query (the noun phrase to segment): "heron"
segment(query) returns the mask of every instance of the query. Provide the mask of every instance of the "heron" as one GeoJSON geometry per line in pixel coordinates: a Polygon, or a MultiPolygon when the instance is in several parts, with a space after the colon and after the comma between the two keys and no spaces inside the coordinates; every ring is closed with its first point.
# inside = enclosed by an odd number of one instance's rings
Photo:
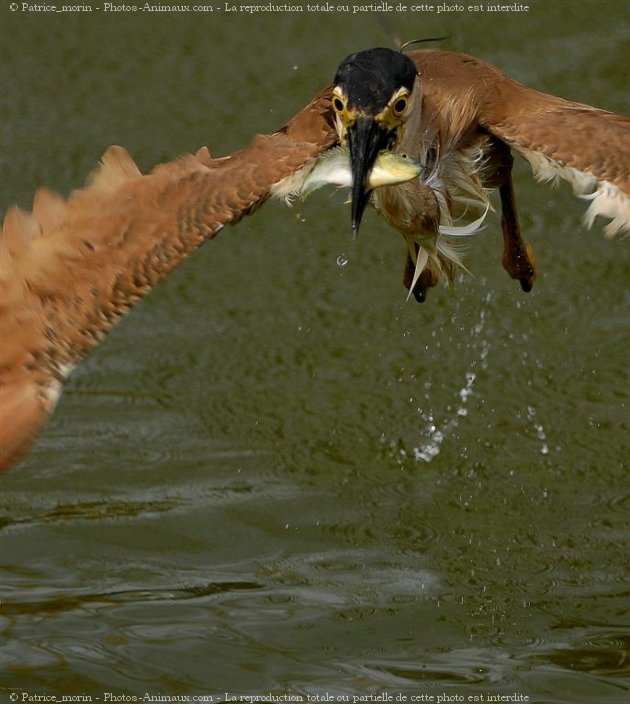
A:
{"type": "Polygon", "coordinates": [[[630,118],[546,94],[520,84],[487,63],[461,53],[440,51],[403,52],[382,47],[353,53],[343,60],[336,71],[331,96],[337,139],[349,147],[352,184],[351,225],[356,236],[368,201],[385,220],[402,234],[408,246],[403,282],[419,303],[425,300],[427,290],[445,277],[451,284],[458,269],[463,268],[461,238],[478,233],[491,207],[489,192],[498,190],[502,213],[503,265],[509,275],[518,280],[524,291],[531,291],[537,273],[533,249],[521,232],[512,177],[513,152],[528,160],[537,179],[545,181],[564,180],[571,184],[576,194],[590,201],[584,221],[589,228],[598,214],[611,220],[604,230],[609,237],[630,227],[630,118]],[[384,149],[411,156],[424,165],[422,174],[414,180],[373,191],[366,180],[377,156],[384,149]]]}
{"type": "Polygon", "coordinates": [[[7,210],[0,239],[0,469],[7,469],[28,449],[52,412],[70,373],[107,334],[114,324],[196,248],[273,197],[292,201],[327,183],[351,187],[351,229],[357,234],[368,202],[402,235],[407,245],[403,284],[418,302],[443,278],[450,282],[463,265],[459,240],[480,231],[490,207],[489,190],[498,190],[502,211],[503,267],[526,291],[531,289],[536,275],[535,254],[521,233],[511,174],[514,152],[527,159],[539,180],[568,180],[577,194],[590,201],[585,218],[588,227],[598,215],[610,220],[604,231],[609,236],[630,228],[630,119],[524,87],[484,61],[459,53],[436,50],[408,52],[378,47],[352,54],[341,62],[333,80],[276,133],[256,136],[249,147],[217,159],[204,147],[143,175],[123,147],[109,147],[87,185],[66,200],[46,189],[36,191],[31,214],[14,207],[7,210]]]}

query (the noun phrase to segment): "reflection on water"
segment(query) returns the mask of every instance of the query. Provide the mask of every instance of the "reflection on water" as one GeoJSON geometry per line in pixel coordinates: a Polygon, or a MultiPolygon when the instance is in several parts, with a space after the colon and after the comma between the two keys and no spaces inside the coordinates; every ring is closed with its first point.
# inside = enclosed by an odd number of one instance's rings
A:
{"type": "MultiPolygon", "coordinates": [[[[369,213],[359,240],[352,242],[342,198],[321,193],[294,214],[272,204],[207,246],[149,298],[75,374],[50,426],[22,467],[2,478],[0,521],[0,692],[220,694],[224,693],[368,694],[382,692],[527,695],[533,702],[617,704],[628,696],[627,544],[630,498],[625,467],[630,451],[627,405],[627,244],[577,229],[583,208],[565,193],[532,185],[522,171],[517,179],[524,226],[536,247],[542,273],[533,293],[525,295],[501,271],[497,219],[471,248],[468,263],[476,276],[463,278],[454,292],[432,291],[426,305],[407,304],[398,278],[404,244],[369,213]]],[[[4,125],[2,204],[27,201],[41,182],[68,191],[83,178],[108,143],[123,143],[147,166],[206,143],[218,153],[244,145],[254,131],[276,128],[326,80],[341,57],[359,46],[388,43],[380,24],[369,16],[224,18],[226,33],[193,16],[58,18],[12,16],[3,84],[8,118],[4,125]]],[[[449,16],[452,46],[483,56],[538,87],[623,111],[625,54],[619,3],[543,3],[525,16],[449,16]]],[[[423,34],[444,34],[443,18],[422,16],[423,34]]]]}

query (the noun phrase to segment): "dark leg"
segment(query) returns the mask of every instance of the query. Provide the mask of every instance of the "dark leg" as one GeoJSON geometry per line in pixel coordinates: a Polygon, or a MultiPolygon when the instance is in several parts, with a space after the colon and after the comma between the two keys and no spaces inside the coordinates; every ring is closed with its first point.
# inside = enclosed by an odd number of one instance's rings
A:
{"type": "Polygon", "coordinates": [[[504,248],[502,263],[504,268],[511,277],[519,280],[523,290],[527,292],[531,290],[536,276],[536,264],[533,249],[522,236],[511,174],[513,161],[509,146],[497,140],[493,140],[488,172],[484,180],[486,185],[499,188],[502,211],[501,221],[503,234],[504,248]]]}

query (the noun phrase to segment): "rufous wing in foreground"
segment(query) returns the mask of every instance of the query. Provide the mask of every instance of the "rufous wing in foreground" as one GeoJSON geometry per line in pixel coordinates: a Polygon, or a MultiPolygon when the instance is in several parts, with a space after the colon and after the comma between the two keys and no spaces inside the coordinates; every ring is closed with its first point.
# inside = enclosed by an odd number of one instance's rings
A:
{"type": "Polygon", "coordinates": [[[460,54],[436,51],[404,54],[386,48],[352,54],[340,66],[334,82],[276,134],[258,136],[248,148],[221,159],[212,159],[205,148],[142,176],[125,149],[110,147],[89,185],[66,201],[42,188],[35,196],[32,214],[12,207],[6,215],[0,241],[0,468],[6,469],[26,450],[52,412],[68,374],[103,338],[119,318],[203,242],[253,210],[271,196],[289,199],[326,183],[352,186],[352,225],[356,232],[368,200],[403,235],[409,252],[403,282],[419,301],[444,273],[450,281],[461,262],[456,239],[477,232],[489,210],[488,188],[498,188],[501,201],[505,268],[528,291],[536,274],[533,253],[521,235],[511,179],[512,150],[524,155],[540,178],[565,178],[591,203],[587,212],[587,225],[599,214],[610,219],[606,234],[630,229],[630,119],[543,94],[516,83],[485,63],[460,54]],[[350,161],[342,162],[328,151],[340,143],[349,149],[350,161]],[[400,157],[393,163],[382,158],[385,149],[400,157]]]}
{"type": "Polygon", "coordinates": [[[276,184],[303,168],[336,142],[330,119],[329,99],[324,91],[277,133],[257,136],[249,147],[220,159],[212,159],[207,148],[156,168],[150,175],[142,175],[128,153],[120,147],[109,147],[88,186],[74,193],[67,201],[42,188],[35,194],[32,214],[13,207],[6,213],[0,243],[0,468],[7,468],[25,451],[51,414],[68,374],[105,336],[120,317],[203,242],[215,236],[226,224],[235,222],[262,203],[276,184]]]}

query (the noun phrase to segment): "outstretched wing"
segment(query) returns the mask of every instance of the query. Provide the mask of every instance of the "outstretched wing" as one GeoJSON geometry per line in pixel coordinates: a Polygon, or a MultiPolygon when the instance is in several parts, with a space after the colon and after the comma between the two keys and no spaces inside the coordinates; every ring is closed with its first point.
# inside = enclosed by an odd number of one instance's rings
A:
{"type": "Polygon", "coordinates": [[[590,201],[585,220],[588,227],[598,215],[611,220],[604,230],[610,237],[622,230],[630,231],[630,118],[546,94],[521,85],[490,65],[464,54],[438,51],[418,51],[410,54],[418,67],[424,98],[431,107],[431,113],[452,123],[445,129],[458,132],[456,141],[463,144],[481,130],[500,140],[529,161],[536,177],[541,180],[562,179],[570,183],[576,193],[590,201]]]}
{"type": "MultiPolygon", "coordinates": [[[[13,208],[7,212],[0,240],[0,469],[7,467],[27,448],[53,409],[66,376],[107,333],[114,323],[199,245],[251,211],[271,195],[286,195],[303,180],[304,168],[337,141],[330,109],[330,88],[326,89],[277,133],[257,137],[248,148],[220,159],[212,159],[206,148],[142,175],[126,151],[116,146],[107,151],[89,186],[73,194],[67,202],[45,189],[37,192],[31,214],[13,208]]],[[[630,229],[630,119],[526,88],[487,64],[466,55],[439,51],[412,52],[422,82],[422,137],[455,151],[483,143],[489,162],[484,184],[499,187],[502,202],[506,269],[528,289],[536,273],[531,252],[520,235],[510,175],[510,148],[528,159],[539,179],[563,178],[571,183],[578,194],[591,200],[586,219],[589,225],[598,214],[610,219],[606,234],[630,229]]]]}
{"type": "Polygon", "coordinates": [[[14,207],[7,212],[0,237],[0,470],[8,467],[28,447],[52,411],[68,373],[99,343],[121,316],[204,241],[213,237],[228,223],[236,222],[263,202],[275,186],[313,160],[336,141],[330,118],[329,92],[322,91],[278,133],[257,136],[248,148],[219,159],[212,159],[207,148],[160,166],[148,175],[142,175],[128,153],[120,147],[109,147],[88,186],[74,193],[67,201],[43,188],[36,193],[31,214],[14,207]]]}

